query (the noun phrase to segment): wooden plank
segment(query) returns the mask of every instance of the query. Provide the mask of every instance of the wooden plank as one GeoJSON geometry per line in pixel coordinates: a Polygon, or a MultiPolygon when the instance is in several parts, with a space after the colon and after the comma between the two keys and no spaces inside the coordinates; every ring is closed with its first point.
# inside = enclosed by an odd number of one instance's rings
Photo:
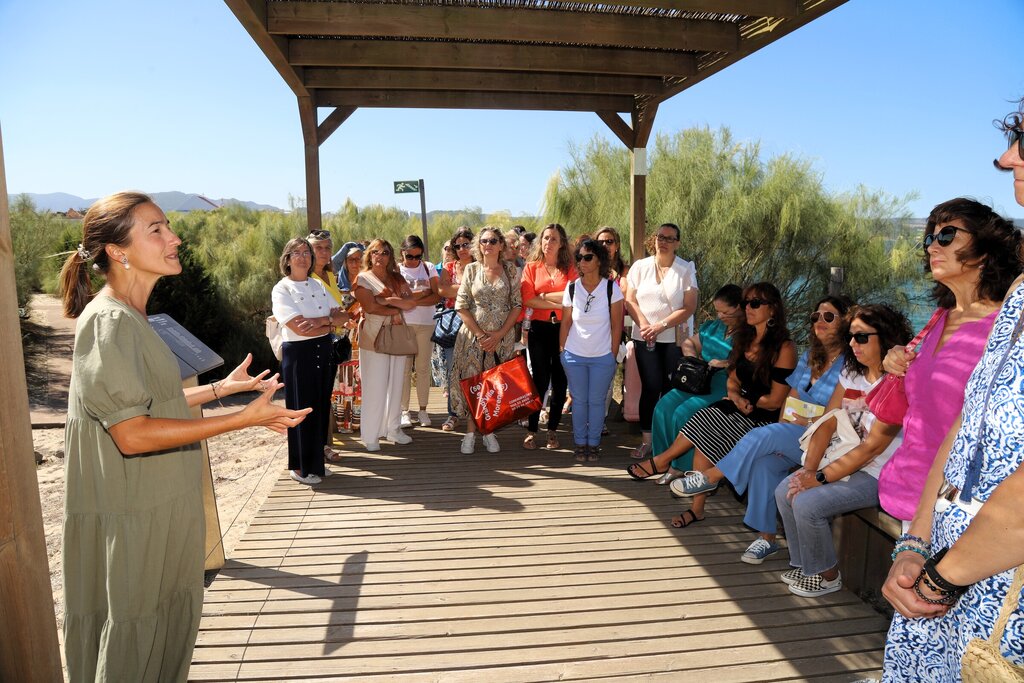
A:
{"type": "Polygon", "coordinates": [[[483,7],[439,6],[284,1],[267,4],[267,26],[270,34],[390,38],[395,36],[451,40],[531,42],[637,47],[699,51],[728,52],[739,48],[739,27],[733,22],[669,17],[636,16],[616,13],[586,13],[555,10],[510,8],[494,6],[483,7]]]}
{"type": "Polygon", "coordinates": [[[736,14],[750,16],[793,18],[799,15],[799,7],[796,0],[601,0],[601,5],[650,8],[694,12],[704,12],[720,14],[736,14]]]}
{"type": "Polygon", "coordinates": [[[618,113],[610,111],[597,111],[596,114],[609,128],[628,149],[632,149],[634,146],[635,135],[631,127],[620,117],[618,113]]]}
{"type": "Polygon", "coordinates": [[[308,96],[309,94],[302,81],[303,71],[301,67],[290,64],[287,58],[288,50],[286,37],[269,35],[266,29],[266,2],[262,0],[225,0],[225,2],[248,33],[296,96],[308,96]]]}
{"type": "Polygon", "coordinates": [[[322,145],[330,136],[334,132],[356,111],[356,107],[339,107],[334,109],[318,126],[317,131],[317,141],[318,145],[322,145]]]}
{"type": "Polygon", "coordinates": [[[320,176],[319,161],[319,146],[316,107],[311,96],[299,96],[297,99],[303,138],[306,194],[306,204],[307,222],[309,230],[320,230],[322,223],[320,176]]]}
{"type": "Polygon", "coordinates": [[[318,106],[338,106],[398,108],[485,109],[518,110],[577,111],[609,110],[616,111],[630,111],[633,101],[633,97],[618,95],[585,95],[534,93],[499,93],[429,90],[419,91],[355,90],[323,89],[315,91],[318,106]]]}
{"type": "Polygon", "coordinates": [[[540,45],[518,45],[436,42],[401,40],[329,40],[305,38],[292,38],[289,43],[289,59],[293,65],[315,67],[337,67],[496,70],[537,73],[560,72],[566,73],[688,77],[696,74],[696,57],[688,52],[540,45]]]}
{"type": "Polygon", "coordinates": [[[534,73],[487,70],[425,69],[315,67],[306,69],[305,81],[309,88],[319,88],[405,90],[432,90],[549,93],[639,94],[660,94],[664,88],[663,78],[612,74],[606,75],[567,73],[534,73]]]}

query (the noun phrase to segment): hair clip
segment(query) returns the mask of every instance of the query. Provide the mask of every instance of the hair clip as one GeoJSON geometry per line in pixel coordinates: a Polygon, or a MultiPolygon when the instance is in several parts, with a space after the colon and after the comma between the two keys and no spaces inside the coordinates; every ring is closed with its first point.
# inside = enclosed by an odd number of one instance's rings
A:
{"type": "Polygon", "coordinates": [[[90,260],[91,256],[90,251],[84,248],[83,244],[80,243],[77,248],[77,252],[81,260],[86,261],[90,260]]]}

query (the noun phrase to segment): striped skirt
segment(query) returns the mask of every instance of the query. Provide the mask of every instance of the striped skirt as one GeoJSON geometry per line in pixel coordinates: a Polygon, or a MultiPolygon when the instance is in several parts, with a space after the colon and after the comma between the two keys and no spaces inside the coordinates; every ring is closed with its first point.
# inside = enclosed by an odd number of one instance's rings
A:
{"type": "Polygon", "coordinates": [[[721,401],[695,412],[680,429],[680,433],[692,442],[697,450],[707,457],[711,462],[716,464],[731,451],[740,439],[753,429],[771,424],[776,420],[764,420],[745,415],[734,408],[731,401],[721,401]]]}

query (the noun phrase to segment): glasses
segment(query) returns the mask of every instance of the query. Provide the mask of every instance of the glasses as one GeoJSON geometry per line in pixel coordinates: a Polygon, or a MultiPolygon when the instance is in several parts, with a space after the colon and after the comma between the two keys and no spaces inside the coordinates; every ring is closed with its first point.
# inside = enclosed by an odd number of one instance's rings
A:
{"type": "Polygon", "coordinates": [[[496,238],[481,238],[478,242],[482,245],[495,245],[499,243],[499,240],[496,238]]]}
{"type": "Polygon", "coordinates": [[[403,257],[407,260],[411,260],[416,261],[422,260],[423,257],[422,252],[417,254],[405,253],[403,257]]]}
{"type": "Polygon", "coordinates": [[[591,305],[596,297],[594,294],[588,294],[583,311],[584,313],[589,312],[591,305]]]}
{"type": "Polygon", "coordinates": [[[855,333],[850,333],[850,338],[855,342],[860,345],[868,343],[870,336],[875,336],[879,334],[878,332],[859,332],[855,333]]]}
{"type": "MultiPolygon", "coordinates": [[[[1024,129],[1021,128],[1021,121],[1020,117],[1014,116],[1012,120],[1014,125],[1006,132],[1007,140],[1007,149],[1011,149],[1015,143],[1018,147],[1018,155],[1024,160],[1024,129]]],[[[1013,169],[1005,167],[1000,164],[998,159],[994,159],[993,162],[995,168],[1001,171],[1010,171],[1013,169]]]]}
{"type": "Polygon", "coordinates": [[[756,298],[751,299],[744,299],[742,303],[745,308],[748,307],[756,310],[763,305],[768,305],[770,302],[766,299],[756,298]]]}
{"type": "Polygon", "coordinates": [[[924,248],[928,249],[932,243],[937,242],[941,247],[945,247],[951,244],[955,237],[957,231],[970,232],[965,229],[950,225],[947,225],[937,232],[926,235],[923,241],[924,248]]]}
{"type": "Polygon", "coordinates": [[[318,240],[322,240],[331,239],[330,231],[324,230],[316,230],[309,233],[309,237],[318,240]]]}
{"type": "Polygon", "coordinates": [[[290,253],[290,257],[301,258],[311,258],[312,256],[311,252],[307,250],[303,250],[301,251],[294,251],[290,253]]]}
{"type": "Polygon", "coordinates": [[[595,258],[595,254],[591,253],[586,254],[577,254],[576,259],[577,263],[583,261],[590,263],[595,258]]]}
{"type": "Polygon", "coordinates": [[[824,320],[825,323],[833,323],[839,317],[835,313],[826,311],[822,312],[815,311],[810,316],[810,320],[812,323],[816,323],[820,320],[824,320]]]}
{"type": "Polygon", "coordinates": [[[452,247],[449,245],[444,245],[443,250],[443,251],[447,252],[451,252],[452,251],[452,247]]]}
{"type": "Polygon", "coordinates": [[[472,243],[466,242],[464,243],[459,243],[454,245],[454,249],[457,250],[465,250],[470,248],[471,244],[472,243]]]}
{"type": "Polygon", "coordinates": [[[598,239],[600,240],[596,240],[597,243],[607,247],[607,246],[611,246],[616,244],[615,239],[602,239],[604,240],[598,239]]]}
{"type": "Polygon", "coordinates": [[[386,256],[391,257],[391,251],[380,249],[382,250],[374,250],[370,252],[372,256],[386,256]]]}
{"type": "Polygon", "coordinates": [[[657,242],[667,243],[671,243],[678,242],[679,238],[659,234],[656,238],[657,242]]]}

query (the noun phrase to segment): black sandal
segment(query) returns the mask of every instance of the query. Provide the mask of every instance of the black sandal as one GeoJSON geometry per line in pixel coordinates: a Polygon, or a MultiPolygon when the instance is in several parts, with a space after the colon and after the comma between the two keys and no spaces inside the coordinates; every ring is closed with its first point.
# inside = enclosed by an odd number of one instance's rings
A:
{"type": "Polygon", "coordinates": [[[595,462],[599,460],[600,447],[596,446],[590,446],[587,455],[587,462],[595,462]]]}
{"type": "Polygon", "coordinates": [[[698,518],[692,509],[688,509],[676,517],[672,518],[671,523],[674,528],[684,528],[702,521],[706,518],[698,518]],[[688,521],[686,517],[688,513],[690,517],[688,521]]]}
{"type": "Polygon", "coordinates": [[[584,445],[576,445],[574,450],[575,452],[574,458],[576,462],[586,462],[588,455],[588,447],[584,445]]]}
{"type": "Polygon", "coordinates": [[[658,471],[656,461],[654,456],[650,456],[630,465],[626,469],[627,472],[634,480],[641,481],[653,476],[663,474],[668,470],[658,471]],[[643,471],[643,477],[636,474],[635,470],[643,471]],[[651,463],[649,469],[645,464],[651,463]]]}

